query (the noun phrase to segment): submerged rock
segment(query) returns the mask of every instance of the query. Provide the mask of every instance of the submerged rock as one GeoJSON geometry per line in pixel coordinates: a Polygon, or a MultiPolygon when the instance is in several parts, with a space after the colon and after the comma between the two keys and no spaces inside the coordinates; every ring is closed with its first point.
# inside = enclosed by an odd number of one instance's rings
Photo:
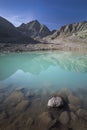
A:
{"type": "Polygon", "coordinates": [[[39,117],[39,121],[40,129],[43,130],[41,129],[45,130],[49,130],[54,127],[57,122],[55,118],[54,120],[48,112],[43,112],[39,117]],[[43,128],[40,127],[44,126],[43,127],[43,128]]]}
{"type": "Polygon", "coordinates": [[[13,106],[14,103],[15,105],[19,103],[20,101],[24,99],[24,94],[20,91],[15,91],[13,92],[9,95],[5,101],[5,103],[9,104],[13,106]]]}
{"type": "Polygon", "coordinates": [[[0,120],[2,120],[8,118],[8,114],[4,111],[0,114],[0,120]]]}
{"type": "Polygon", "coordinates": [[[69,120],[69,115],[67,111],[63,111],[65,112],[62,112],[59,118],[59,121],[63,124],[68,124],[69,120]]]}
{"type": "Polygon", "coordinates": [[[69,110],[74,112],[78,110],[80,107],[81,106],[77,106],[72,104],[68,104],[69,110]]]}
{"type": "Polygon", "coordinates": [[[30,104],[31,103],[27,100],[23,100],[16,106],[16,110],[20,112],[26,110],[27,108],[30,104]]]}
{"type": "Polygon", "coordinates": [[[42,113],[39,117],[40,121],[45,124],[47,124],[52,121],[52,119],[49,113],[47,112],[42,113]]]}
{"type": "Polygon", "coordinates": [[[14,90],[17,91],[18,91],[23,93],[24,95],[27,91],[27,88],[19,87],[14,90]]]}
{"type": "Polygon", "coordinates": [[[69,95],[68,97],[69,103],[74,105],[79,106],[81,103],[80,99],[77,97],[73,95],[69,95]]]}
{"type": "Polygon", "coordinates": [[[33,92],[29,91],[27,91],[25,96],[28,98],[33,98],[35,95],[33,92]]]}
{"type": "Polygon", "coordinates": [[[84,119],[87,120],[87,111],[84,109],[78,109],[78,111],[76,113],[78,116],[79,117],[84,119]]]}
{"type": "Polygon", "coordinates": [[[71,120],[76,121],[78,119],[75,113],[74,112],[70,112],[71,120]]]}
{"type": "Polygon", "coordinates": [[[64,103],[63,104],[63,99],[61,97],[57,96],[53,96],[53,97],[49,99],[47,106],[50,107],[59,107],[63,105],[64,103]]]}
{"type": "Polygon", "coordinates": [[[34,120],[33,119],[29,117],[26,123],[28,125],[26,126],[31,126],[34,122],[34,120]]]}

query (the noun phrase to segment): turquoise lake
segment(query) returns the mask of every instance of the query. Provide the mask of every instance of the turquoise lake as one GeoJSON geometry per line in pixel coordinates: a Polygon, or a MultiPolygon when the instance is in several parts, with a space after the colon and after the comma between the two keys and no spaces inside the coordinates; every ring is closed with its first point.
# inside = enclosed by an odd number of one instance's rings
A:
{"type": "Polygon", "coordinates": [[[0,88],[3,88],[7,86],[20,87],[40,88],[50,88],[56,90],[57,90],[61,88],[65,88],[65,87],[74,89],[77,88],[86,88],[87,86],[87,54],[76,53],[72,52],[53,51],[49,51],[47,52],[32,52],[16,53],[0,54],[0,88]]]}

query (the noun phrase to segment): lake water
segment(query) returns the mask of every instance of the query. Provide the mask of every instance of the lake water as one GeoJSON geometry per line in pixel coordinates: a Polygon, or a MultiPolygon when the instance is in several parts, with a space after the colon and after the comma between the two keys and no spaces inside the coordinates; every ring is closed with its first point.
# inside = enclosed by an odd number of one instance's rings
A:
{"type": "Polygon", "coordinates": [[[13,53],[6,53],[0,54],[0,129],[3,130],[56,130],[60,129],[61,130],[86,130],[87,126],[87,54],[85,53],[66,52],[60,51],[47,51],[43,52],[35,52],[13,53]],[[49,110],[47,106],[47,103],[50,97],[54,95],[54,94],[63,96],[64,104],[63,108],[57,110],[54,108],[53,110],[49,110]],[[60,121],[60,117],[62,118],[60,121]]]}
{"type": "Polygon", "coordinates": [[[44,87],[48,88],[57,89],[64,87],[73,88],[83,88],[87,86],[87,54],[77,54],[70,52],[59,52],[55,51],[53,52],[39,52],[21,53],[16,53],[4,54],[0,54],[0,86],[12,86],[19,87],[19,86],[23,87],[40,88],[44,87]]]}

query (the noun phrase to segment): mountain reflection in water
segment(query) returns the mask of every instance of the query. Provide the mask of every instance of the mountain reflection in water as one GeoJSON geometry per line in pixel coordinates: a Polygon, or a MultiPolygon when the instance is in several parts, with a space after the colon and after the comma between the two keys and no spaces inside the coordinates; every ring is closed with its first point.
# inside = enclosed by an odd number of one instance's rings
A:
{"type": "Polygon", "coordinates": [[[31,85],[33,87],[38,87],[43,86],[41,87],[48,86],[56,86],[54,87],[61,86],[69,86],[69,84],[72,88],[74,84],[74,87],[82,85],[82,86],[86,86],[87,82],[86,80],[87,78],[87,55],[85,54],[74,54],[70,52],[31,52],[27,53],[14,53],[4,54],[0,54],[0,86],[4,84],[8,84],[8,85],[12,84],[19,85],[27,86],[31,85]]]}

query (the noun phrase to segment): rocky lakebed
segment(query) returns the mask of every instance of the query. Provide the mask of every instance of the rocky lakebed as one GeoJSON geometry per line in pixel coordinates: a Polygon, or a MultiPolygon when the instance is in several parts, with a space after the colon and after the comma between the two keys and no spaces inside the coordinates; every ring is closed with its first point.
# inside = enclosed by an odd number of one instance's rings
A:
{"type": "Polygon", "coordinates": [[[42,89],[33,89],[29,88],[17,87],[14,89],[9,89],[8,87],[6,88],[0,89],[0,130],[87,130],[87,90],[85,89],[80,88],[76,91],[65,88],[66,89],[61,89],[57,91],[53,91],[50,89],[40,88],[42,89]],[[54,95],[59,96],[62,98],[64,103],[63,106],[56,108],[58,107],[50,107],[50,109],[47,105],[49,99],[54,95]]]}

